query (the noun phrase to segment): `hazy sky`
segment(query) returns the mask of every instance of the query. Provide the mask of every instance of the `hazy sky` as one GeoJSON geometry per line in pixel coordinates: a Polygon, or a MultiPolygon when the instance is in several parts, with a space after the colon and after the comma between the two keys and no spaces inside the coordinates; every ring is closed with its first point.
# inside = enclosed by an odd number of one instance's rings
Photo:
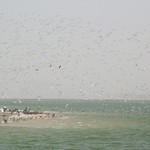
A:
{"type": "Polygon", "coordinates": [[[150,23],[150,0],[21,0],[0,0],[0,94],[0,98],[70,98],[74,99],[78,98],[89,99],[123,99],[142,99],[150,99],[150,23]]]}

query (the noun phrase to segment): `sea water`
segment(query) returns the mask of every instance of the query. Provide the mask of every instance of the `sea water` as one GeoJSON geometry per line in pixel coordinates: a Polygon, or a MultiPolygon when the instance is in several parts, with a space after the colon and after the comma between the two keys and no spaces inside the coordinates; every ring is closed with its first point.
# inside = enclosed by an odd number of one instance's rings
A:
{"type": "Polygon", "coordinates": [[[34,149],[39,150],[43,149],[52,150],[94,150],[92,149],[101,150],[117,150],[115,149],[124,150],[149,150],[150,148],[150,101],[135,101],[113,100],[40,100],[34,99],[32,100],[0,100],[0,107],[17,108],[22,109],[26,107],[29,107],[34,110],[40,110],[57,111],[64,116],[61,118],[54,118],[49,120],[31,121],[27,121],[13,125],[14,124],[0,125],[0,150],[30,150],[34,149]]]}

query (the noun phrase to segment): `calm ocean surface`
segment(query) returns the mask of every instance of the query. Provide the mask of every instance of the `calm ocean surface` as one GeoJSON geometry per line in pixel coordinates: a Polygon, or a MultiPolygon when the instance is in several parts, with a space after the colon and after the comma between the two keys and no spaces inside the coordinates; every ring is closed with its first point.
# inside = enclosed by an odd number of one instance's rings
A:
{"type": "Polygon", "coordinates": [[[34,149],[39,150],[43,149],[44,150],[97,150],[150,150],[150,101],[135,101],[111,100],[100,101],[96,100],[33,100],[21,100],[21,102],[17,100],[0,100],[0,108],[4,106],[11,108],[15,108],[24,109],[25,107],[29,107],[35,110],[41,110],[56,111],[64,113],[65,111],[66,119],[54,119],[48,122],[43,120],[43,123],[47,125],[41,125],[41,123],[37,123],[27,127],[19,126],[19,122],[17,126],[8,126],[0,125],[0,150],[30,150],[34,149]]]}

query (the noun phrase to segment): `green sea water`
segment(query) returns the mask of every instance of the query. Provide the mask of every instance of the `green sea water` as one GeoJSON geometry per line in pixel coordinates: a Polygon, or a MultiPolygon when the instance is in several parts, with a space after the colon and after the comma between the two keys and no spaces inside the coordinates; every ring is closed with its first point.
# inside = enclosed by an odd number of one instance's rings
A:
{"type": "Polygon", "coordinates": [[[10,126],[0,125],[0,150],[30,150],[34,149],[39,150],[43,149],[44,150],[149,150],[150,148],[150,101],[139,101],[107,100],[103,101],[93,100],[40,100],[42,101],[34,100],[21,100],[21,104],[18,100],[0,100],[0,107],[5,106],[11,108],[21,108],[30,107],[31,109],[57,111],[61,112],[65,112],[66,119],[60,119],[54,118],[51,122],[43,121],[43,125],[45,122],[48,125],[42,126],[42,125],[34,124],[28,127],[19,126],[10,126]]]}

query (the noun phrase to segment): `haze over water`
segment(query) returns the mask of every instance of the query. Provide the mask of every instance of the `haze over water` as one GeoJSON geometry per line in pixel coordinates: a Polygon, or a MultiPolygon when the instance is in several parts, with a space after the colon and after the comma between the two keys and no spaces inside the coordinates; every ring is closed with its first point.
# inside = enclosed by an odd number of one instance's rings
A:
{"type": "Polygon", "coordinates": [[[138,0],[129,1],[117,0],[111,1],[105,0],[94,0],[80,1],[66,0],[62,1],[56,0],[55,2],[50,0],[40,1],[42,0],[22,1],[14,0],[13,2],[5,1],[0,1],[0,88],[1,99],[12,98],[23,98],[78,99],[149,99],[150,87],[149,79],[150,69],[150,23],[149,19],[150,9],[150,2],[147,0],[142,1],[138,0]]]}

